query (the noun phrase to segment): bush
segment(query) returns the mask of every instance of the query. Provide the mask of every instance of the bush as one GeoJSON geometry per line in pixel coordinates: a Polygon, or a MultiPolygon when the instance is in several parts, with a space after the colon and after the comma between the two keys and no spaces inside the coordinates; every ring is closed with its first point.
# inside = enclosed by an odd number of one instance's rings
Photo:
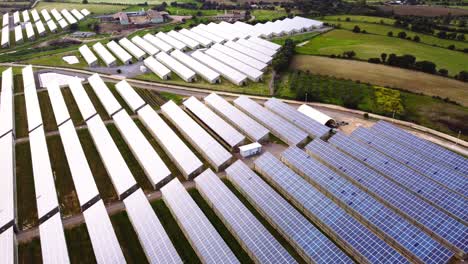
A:
{"type": "Polygon", "coordinates": [[[393,37],[393,32],[391,31],[387,33],[387,36],[392,37],[393,37]]]}
{"type": "Polygon", "coordinates": [[[442,76],[446,76],[444,77],[448,76],[448,70],[444,69],[443,67],[442,69],[439,69],[438,73],[442,76]]]}
{"type": "Polygon", "coordinates": [[[360,27],[356,25],[355,25],[352,31],[355,33],[360,33],[361,31],[360,27]]]}
{"type": "Polygon", "coordinates": [[[369,58],[368,61],[369,63],[380,64],[381,62],[380,58],[369,58]]]}
{"type": "Polygon", "coordinates": [[[436,73],[436,64],[432,62],[428,61],[417,61],[414,66],[416,70],[417,70],[428,73],[432,74],[436,73]]]}
{"type": "Polygon", "coordinates": [[[413,41],[418,42],[420,42],[420,37],[416,35],[413,37],[413,41]]]}
{"type": "Polygon", "coordinates": [[[448,48],[448,49],[453,50],[455,49],[455,45],[451,44],[453,45],[449,45],[448,48]]]}
{"type": "Polygon", "coordinates": [[[406,32],[402,31],[403,32],[399,32],[397,36],[400,38],[405,39],[407,36],[406,32]]]}
{"type": "Polygon", "coordinates": [[[459,80],[464,82],[468,82],[468,71],[462,71],[458,74],[457,74],[455,78],[459,80]]]}

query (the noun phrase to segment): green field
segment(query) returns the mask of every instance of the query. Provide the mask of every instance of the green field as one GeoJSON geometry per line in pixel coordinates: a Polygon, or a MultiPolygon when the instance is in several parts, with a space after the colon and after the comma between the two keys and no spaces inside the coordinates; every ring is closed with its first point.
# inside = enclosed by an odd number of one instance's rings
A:
{"type": "Polygon", "coordinates": [[[317,19],[322,20],[328,20],[344,22],[348,17],[350,20],[350,22],[358,22],[375,23],[379,23],[379,25],[382,21],[383,23],[389,25],[393,25],[395,21],[395,19],[379,17],[372,16],[368,16],[348,15],[336,15],[334,16],[330,16],[320,17],[317,19]]]}
{"type": "MultiPolygon", "coordinates": [[[[364,30],[368,33],[386,36],[389,31],[393,32],[394,38],[398,38],[395,36],[400,32],[406,32],[407,36],[412,38],[417,35],[421,38],[420,43],[424,43],[430,45],[434,45],[446,48],[451,45],[454,45],[456,49],[463,49],[468,48],[468,41],[461,41],[442,39],[438,38],[434,36],[410,31],[388,25],[377,24],[373,23],[359,22],[349,22],[327,19],[322,21],[335,25],[339,24],[341,25],[341,29],[352,30],[356,25],[360,27],[361,30],[364,30]]],[[[397,39],[403,42],[404,41],[412,41],[408,40],[403,40],[397,39]]]]}
{"type": "Polygon", "coordinates": [[[256,20],[272,20],[280,17],[287,16],[287,14],[285,10],[283,9],[279,9],[275,10],[254,10],[251,12],[251,16],[254,16],[256,20]]]}
{"type": "Polygon", "coordinates": [[[273,39],[272,42],[282,45],[284,45],[285,41],[288,39],[289,39],[293,40],[296,44],[297,45],[302,43],[306,41],[307,41],[320,34],[317,32],[306,32],[308,33],[304,33],[291,36],[282,37],[273,39]]]}
{"type": "Polygon", "coordinates": [[[452,51],[442,48],[434,47],[422,44],[390,37],[370,34],[357,34],[347,30],[334,30],[311,39],[308,43],[303,46],[295,48],[299,54],[316,55],[340,55],[346,51],[355,51],[357,58],[365,60],[375,57],[380,57],[381,52],[389,54],[394,53],[398,55],[411,54],[415,56],[418,61],[427,60],[434,62],[438,69],[444,68],[448,70],[450,75],[452,76],[463,70],[467,69],[468,54],[456,51],[452,51]]]}
{"type": "MultiPolygon", "coordinates": [[[[155,5],[160,4],[164,2],[164,0],[117,0],[119,1],[111,0],[89,0],[87,1],[91,4],[102,4],[100,3],[109,4],[130,5],[144,4],[146,3],[149,5],[155,5]]],[[[61,2],[79,3],[82,3],[82,0],[65,0],[61,2]]],[[[179,0],[176,2],[192,2],[192,0],[179,0]]]]}
{"type": "Polygon", "coordinates": [[[467,140],[468,124],[464,121],[468,113],[468,108],[461,106],[428,96],[392,89],[387,89],[370,85],[360,82],[354,82],[349,80],[332,78],[327,76],[301,73],[303,74],[289,73],[283,75],[280,83],[277,87],[275,96],[301,100],[304,100],[304,93],[308,93],[308,101],[325,103],[339,105],[346,107],[392,117],[394,110],[397,119],[413,122],[454,136],[458,136],[458,131],[462,131],[462,139],[467,140]]]}
{"type": "Polygon", "coordinates": [[[177,7],[168,6],[166,9],[171,15],[178,15],[191,16],[195,16],[200,12],[202,16],[215,16],[215,15],[223,13],[223,11],[221,10],[199,10],[189,9],[177,7]]]}

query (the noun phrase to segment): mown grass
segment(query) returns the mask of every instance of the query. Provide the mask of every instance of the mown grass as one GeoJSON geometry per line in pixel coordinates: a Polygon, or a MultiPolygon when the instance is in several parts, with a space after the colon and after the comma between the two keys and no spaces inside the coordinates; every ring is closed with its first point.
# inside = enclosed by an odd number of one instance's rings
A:
{"type": "Polygon", "coordinates": [[[189,9],[177,7],[168,6],[166,9],[171,15],[175,15],[194,16],[198,16],[199,14],[202,16],[214,16],[218,14],[223,13],[223,10],[205,10],[199,9],[201,10],[193,9],[189,9]]]}
{"type": "Polygon", "coordinates": [[[401,89],[416,93],[422,93],[431,96],[438,96],[444,98],[448,98],[468,107],[468,84],[460,81],[438,76],[389,66],[372,64],[366,62],[338,59],[316,56],[299,55],[295,56],[291,64],[291,69],[297,69],[321,75],[353,80],[381,86],[401,89]]]}
{"type": "Polygon", "coordinates": [[[191,263],[196,264],[201,262],[182,231],[179,227],[176,221],[171,214],[170,211],[163,201],[164,200],[159,199],[151,203],[154,210],[171,241],[180,257],[184,263],[191,263]]]}
{"type": "MultiPolygon", "coordinates": [[[[388,32],[393,32],[394,37],[392,38],[397,38],[397,34],[400,32],[405,32],[407,36],[412,38],[415,36],[420,36],[420,43],[437,46],[440,47],[447,48],[451,45],[454,45],[456,49],[462,50],[468,47],[468,42],[464,41],[458,41],[454,40],[442,39],[435,37],[435,36],[422,33],[419,33],[404,29],[395,27],[390,24],[385,25],[376,23],[358,22],[354,21],[350,22],[333,20],[329,19],[322,20],[331,24],[337,25],[339,24],[341,29],[352,30],[355,26],[359,26],[361,30],[365,30],[367,33],[379,35],[383,36],[387,36],[388,32]]],[[[407,41],[412,42],[412,40],[397,39],[403,42],[403,41],[407,41]]]]}
{"type": "Polygon", "coordinates": [[[253,261],[244,250],[239,243],[222,222],[215,213],[205,201],[198,191],[199,190],[193,189],[187,190],[191,196],[194,200],[198,206],[203,212],[220,235],[241,263],[253,263],[253,261]]]}
{"type": "Polygon", "coordinates": [[[371,86],[363,83],[358,83],[348,80],[336,79],[325,76],[309,75],[303,73],[298,76],[291,74],[284,74],[281,79],[281,83],[277,88],[276,95],[280,97],[304,99],[304,91],[300,91],[298,87],[304,87],[309,96],[307,101],[313,101],[334,104],[344,106],[351,103],[353,108],[368,112],[379,114],[391,117],[395,111],[395,118],[419,124],[457,137],[460,130],[462,139],[467,139],[468,125],[464,120],[468,114],[468,108],[428,96],[397,90],[371,86]]]}
{"type": "Polygon", "coordinates": [[[70,229],[66,229],[65,233],[70,261],[72,263],[97,263],[95,258],[94,253],[88,231],[85,223],[83,223],[70,229]]]}
{"type": "Polygon", "coordinates": [[[124,211],[111,216],[111,221],[115,232],[127,262],[128,263],[132,263],[139,264],[148,263],[147,259],[141,246],[136,232],[135,232],[126,212],[124,211]]]}
{"type": "Polygon", "coordinates": [[[346,30],[334,30],[311,39],[307,44],[295,48],[299,54],[314,55],[340,55],[344,52],[353,50],[356,54],[356,58],[366,60],[370,58],[379,58],[382,52],[389,54],[394,53],[398,55],[411,54],[415,56],[418,61],[427,60],[435,63],[438,69],[444,68],[449,71],[449,75],[453,76],[463,70],[466,70],[466,61],[468,61],[468,54],[427,45],[411,41],[403,40],[397,38],[378,35],[366,34],[359,34],[346,30]]]}
{"type": "Polygon", "coordinates": [[[254,16],[256,20],[268,20],[268,21],[285,16],[287,16],[287,14],[285,10],[283,9],[278,9],[276,10],[254,10],[251,12],[251,16],[254,16]]]}

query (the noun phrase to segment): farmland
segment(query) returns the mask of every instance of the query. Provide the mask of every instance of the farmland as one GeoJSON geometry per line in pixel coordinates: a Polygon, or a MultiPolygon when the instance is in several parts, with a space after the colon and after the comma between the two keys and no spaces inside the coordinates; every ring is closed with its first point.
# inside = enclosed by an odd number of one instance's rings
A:
{"type": "Polygon", "coordinates": [[[401,6],[378,6],[379,9],[385,12],[391,12],[397,15],[410,15],[425,16],[432,17],[441,16],[445,16],[449,14],[455,16],[468,15],[468,9],[456,8],[448,8],[440,6],[421,6],[403,5],[401,6]]]}
{"type": "Polygon", "coordinates": [[[299,54],[316,55],[340,55],[346,51],[354,51],[356,54],[356,58],[365,60],[375,57],[380,57],[381,53],[385,53],[389,54],[394,53],[398,55],[410,54],[415,56],[417,60],[427,60],[435,63],[438,69],[443,68],[447,69],[452,76],[463,70],[466,70],[466,61],[468,61],[468,54],[427,45],[385,36],[366,34],[359,34],[346,30],[339,30],[334,30],[311,39],[308,43],[295,49],[299,54]]]}
{"type": "MultiPolygon", "coordinates": [[[[434,45],[445,48],[453,44],[457,49],[463,49],[468,48],[468,42],[464,41],[459,41],[443,39],[438,38],[434,36],[420,33],[418,33],[391,26],[394,23],[389,19],[383,20],[385,24],[378,24],[377,25],[378,21],[372,22],[360,22],[360,20],[352,17],[350,22],[345,21],[345,16],[341,17],[325,17],[324,22],[337,25],[339,24],[341,29],[352,30],[355,26],[359,26],[361,30],[365,30],[367,33],[379,35],[383,36],[387,36],[387,32],[393,32],[395,39],[398,32],[405,32],[407,36],[412,38],[415,36],[420,36],[420,43],[422,43],[430,45],[434,45]],[[337,18],[341,18],[341,21],[337,20],[337,18]]],[[[409,40],[405,40],[401,39],[401,41],[411,41],[409,40]]],[[[375,21],[380,18],[375,17],[375,21]]],[[[366,21],[365,18],[367,17],[363,17],[364,21],[366,21]]],[[[374,21],[371,18],[370,21],[374,21]]]]}
{"type": "MultiPolygon", "coordinates": [[[[69,10],[74,9],[78,9],[80,10],[84,8],[88,9],[91,12],[95,14],[108,14],[118,12],[124,10],[129,6],[125,5],[100,4],[91,4],[92,1],[89,0],[90,4],[81,4],[81,1],[75,3],[53,2],[46,2],[40,1],[36,7],[37,10],[45,9],[50,10],[55,8],[59,10],[63,9],[67,9],[69,10]]],[[[101,0],[98,1],[102,2],[101,0]]]]}
{"type": "Polygon", "coordinates": [[[443,98],[447,97],[468,107],[468,84],[458,81],[438,76],[382,65],[377,65],[364,62],[348,60],[336,59],[314,56],[303,56],[299,55],[294,58],[291,66],[293,69],[308,70],[313,73],[323,75],[334,76],[338,78],[349,79],[382,86],[398,88],[410,91],[414,93],[423,93],[432,96],[439,96],[443,98]]]}

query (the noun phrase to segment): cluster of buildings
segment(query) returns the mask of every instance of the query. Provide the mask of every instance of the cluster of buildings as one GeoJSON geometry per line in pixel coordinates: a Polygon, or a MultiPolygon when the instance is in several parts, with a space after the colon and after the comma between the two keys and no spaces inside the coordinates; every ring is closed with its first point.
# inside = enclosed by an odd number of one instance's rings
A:
{"type": "Polygon", "coordinates": [[[221,77],[237,85],[244,85],[249,81],[256,82],[261,81],[264,73],[281,46],[264,39],[270,37],[307,31],[322,26],[321,22],[299,17],[291,19],[286,19],[270,24],[264,24],[250,25],[240,21],[233,23],[223,22],[217,23],[201,24],[189,30],[183,29],[166,33],[160,32],[154,35],[148,34],[143,37],[136,36],[130,40],[123,38],[117,42],[112,41],[104,45],[98,42],[92,47],[97,56],[85,45],[79,48],[81,54],[90,67],[96,66],[99,58],[109,67],[116,66],[119,60],[122,64],[129,64],[134,60],[139,61],[143,60],[146,67],[164,80],[171,77],[172,72],[187,82],[195,81],[198,76],[210,83],[220,83],[221,77]]]}

